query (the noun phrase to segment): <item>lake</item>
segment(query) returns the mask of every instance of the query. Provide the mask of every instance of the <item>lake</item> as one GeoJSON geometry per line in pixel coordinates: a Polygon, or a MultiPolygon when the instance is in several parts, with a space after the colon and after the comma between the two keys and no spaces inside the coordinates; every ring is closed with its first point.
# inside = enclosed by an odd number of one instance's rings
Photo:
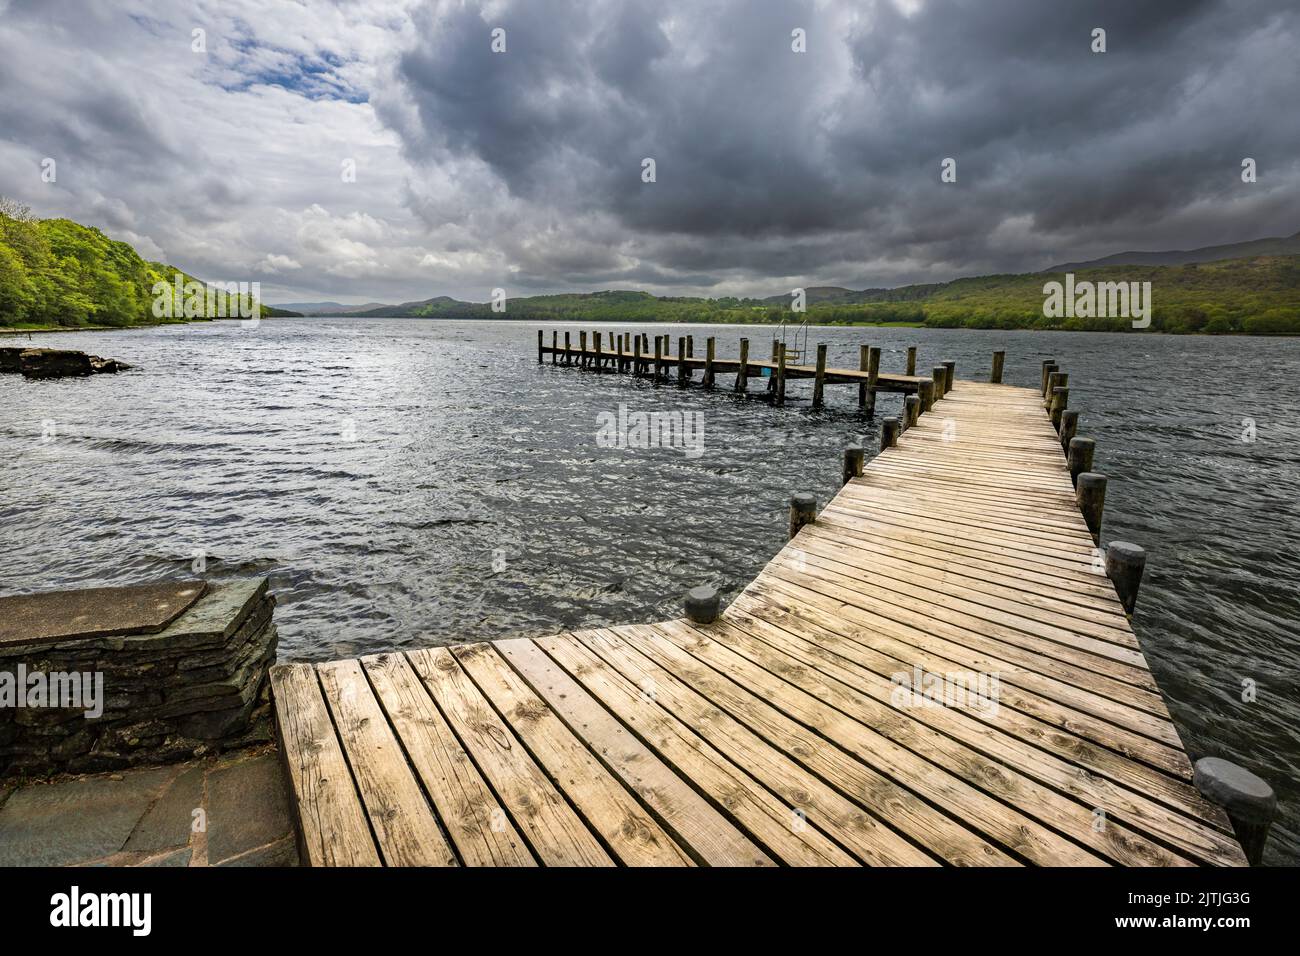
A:
{"type": "MultiPolygon", "coordinates": [[[[40,346],[82,349],[136,365],[126,374],[41,382],[0,375],[0,452],[4,460],[2,592],[135,582],[162,577],[268,575],[277,596],[281,659],[318,660],[390,649],[660,619],[679,614],[681,594],[700,582],[738,592],[784,543],[788,495],[811,490],[824,503],[839,485],[840,449],[853,439],[878,448],[879,418],[898,413],[900,396],[881,396],[875,422],[859,416],[854,387],[829,386],[824,410],[810,409],[811,382],[790,382],[786,408],[771,408],[757,379],[748,400],[732,395],[728,375],[715,393],[536,364],[536,324],[397,320],[289,319],[34,336],[40,346]],[[617,415],[621,403],[630,412],[692,413],[703,427],[701,451],[617,448],[599,440],[601,413],[617,415]]],[[[906,346],[919,345],[919,371],[951,358],[960,377],[986,377],[992,350],[1007,351],[1005,382],[1038,385],[1041,359],[1055,357],[1070,374],[1071,406],[1081,410],[1080,434],[1098,439],[1096,469],[1109,477],[1103,539],[1122,537],[1148,548],[1148,565],[1134,625],[1191,756],[1218,754],[1238,761],[1270,780],[1284,806],[1265,861],[1300,863],[1300,681],[1300,519],[1295,501],[1300,479],[1300,340],[918,329],[814,329],[809,343],[828,342],[831,363],[855,366],[860,343],[882,347],[882,371],[903,371],[906,346]]],[[[719,355],[735,355],[742,333],[758,359],[771,349],[769,327],[601,326],[606,330],[658,332],[717,336],[719,355]]]]}

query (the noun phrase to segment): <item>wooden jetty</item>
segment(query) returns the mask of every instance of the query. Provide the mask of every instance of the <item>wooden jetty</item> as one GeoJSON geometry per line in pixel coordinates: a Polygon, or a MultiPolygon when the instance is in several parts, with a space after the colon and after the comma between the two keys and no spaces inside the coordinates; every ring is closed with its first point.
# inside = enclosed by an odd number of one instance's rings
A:
{"type": "MultiPolygon", "coordinates": [[[[815,365],[788,364],[786,344],[773,338],[769,360],[750,357],[748,338],[741,338],[739,356],[732,359],[717,356],[714,336],[708,338],[702,355],[695,355],[693,335],[679,335],[675,353],[670,335],[656,336],[653,342],[645,334],[610,334],[605,348],[601,331],[592,332],[589,346],[587,331],[579,332],[576,346],[567,331],[561,344],[558,331],[552,331],[550,346],[546,345],[543,330],[538,331],[538,363],[551,355],[552,363],[603,371],[628,372],[636,376],[649,376],[656,382],[674,379],[683,386],[699,371],[704,388],[714,388],[717,375],[734,375],[733,391],[747,393],[752,378],[766,379],[766,388],[777,404],[785,404],[787,380],[812,379],[814,383],[812,402],[815,407],[822,407],[826,385],[857,385],[859,406],[873,412],[877,392],[919,394],[934,377],[915,375],[916,349],[909,348],[905,374],[880,372],[880,349],[861,346],[858,369],[828,367],[826,345],[818,345],[815,365]]],[[[1001,381],[1001,366],[997,366],[995,381],[1001,381]]]]}
{"type": "Polygon", "coordinates": [[[716,591],[694,589],[681,619],[277,667],[271,672],[279,734],[306,863],[319,865],[1214,865],[1247,863],[1225,810],[1200,795],[1186,754],[1126,614],[1137,589],[1131,553],[1098,550],[1101,509],[1085,440],[1052,426],[1046,365],[1042,389],[948,380],[930,409],[885,422],[881,452],[863,466],[862,448],[845,449],[845,485],[818,514],[811,496],[794,496],[789,541],[749,586],[719,613],[716,591]],[[988,679],[978,695],[937,697],[934,688],[972,690],[974,675],[988,679]]]}

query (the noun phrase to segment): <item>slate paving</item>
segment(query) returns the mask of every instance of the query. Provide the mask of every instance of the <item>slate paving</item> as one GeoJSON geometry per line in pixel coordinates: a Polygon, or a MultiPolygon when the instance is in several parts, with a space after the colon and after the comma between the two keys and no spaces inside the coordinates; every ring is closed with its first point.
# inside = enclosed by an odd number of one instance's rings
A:
{"type": "Polygon", "coordinates": [[[0,866],[132,865],[155,866],[297,866],[298,857],[278,754],[271,747],[260,748],[167,767],[134,769],[118,773],[59,778],[53,782],[0,783],[0,866]]]}

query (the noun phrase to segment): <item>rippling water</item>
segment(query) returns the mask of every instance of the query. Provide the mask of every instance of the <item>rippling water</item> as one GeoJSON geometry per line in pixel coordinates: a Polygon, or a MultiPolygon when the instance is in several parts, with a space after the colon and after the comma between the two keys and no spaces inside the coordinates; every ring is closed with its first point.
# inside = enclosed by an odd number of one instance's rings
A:
{"type": "MultiPolygon", "coordinates": [[[[536,364],[534,325],[403,320],[268,320],[253,330],[235,322],[38,337],[41,345],[88,350],[137,365],[126,374],[42,383],[0,375],[3,550],[0,592],[181,577],[200,559],[209,578],[267,573],[277,596],[282,659],[321,659],[402,647],[658,619],[677,613],[684,590],[709,580],[734,593],[750,580],[783,543],[788,494],[811,489],[824,502],[838,487],[841,447],[852,438],[878,448],[878,425],[858,416],[854,387],[828,386],[826,410],[809,409],[809,382],[791,383],[787,408],[714,393],[536,364]],[[697,458],[669,449],[629,451],[599,446],[597,416],[622,404],[634,411],[689,411],[703,414],[704,453],[697,458]]],[[[1135,625],[1190,753],[1228,755],[1268,777],[1284,805],[1267,860],[1300,863],[1300,681],[1300,508],[1300,343],[1294,340],[921,330],[823,329],[811,338],[829,343],[831,362],[856,365],[859,343],[882,346],[884,371],[902,371],[906,346],[919,344],[921,370],[952,358],[960,376],[985,376],[993,349],[1007,349],[1007,382],[1037,385],[1041,358],[1054,357],[1070,372],[1071,405],[1082,410],[1081,433],[1098,438],[1097,469],[1110,477],[1104,535],[1141,542],[1150,556],[1135,625]],[[1255,682],[1257,700],[1242,701],[1244,681],[1255,682]],[[1246,419],[1254,420],[1256,439],[1244,442],[1246,419]]],[[[742,333],[765,355],[769,329],[660,326],[658,331],[718,337],[719,355],[734,355],[742,333]]],[[[881,415],[898,410],[899,396],[881,396],[881,415]]]]}

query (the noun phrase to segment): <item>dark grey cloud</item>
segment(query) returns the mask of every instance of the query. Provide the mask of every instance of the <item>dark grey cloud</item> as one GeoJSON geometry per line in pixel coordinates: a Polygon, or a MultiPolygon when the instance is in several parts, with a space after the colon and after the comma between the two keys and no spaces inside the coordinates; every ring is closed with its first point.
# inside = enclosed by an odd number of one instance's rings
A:
{"type": "Polygon", "coordinates": [[[0,191],[32,204],[41,215],[67,215],[102,227],[155,256],[214,279],[260,279],[273,298],[401,301],[445,294],[484,301],[498,285],[513,294],[579,288],[643,288],[667,294],[768,294],[807,284],[876,286],[1027,269],[1134,248],[1191,247],[1295,232],[1300,226],[1300,126],[1291,119],[1300,78],[1300,11],[1292,0],[870,0],[866,2],[697,0],[383,0],[269,4],[261,0],[0,0],[0,191]],[[1259,162],[1259,183],[1242,185],[1239,162],[1248,155],[1259,162]],[[39,162],[58,159],[58,184],[41,183],[39,162]],[[957,159],[958,183],[939,182],[942,158],[957,159]],[[1107,30],[1108,53],[1089,51],[1093,27],[1107,30]],[[190,51],[191,30],[207,30],[207,53],[190,51]],[[656,160],[657,183],[641,182],[642,158],[656,160]],[[807,53],[791,52],[791,30],[806,30],[807,53]],[[492,53],[490,32],[505,29],[507,53],[492,53]],[[355,161],[356,182],[340,180],[341,161],[355,161]]]}

